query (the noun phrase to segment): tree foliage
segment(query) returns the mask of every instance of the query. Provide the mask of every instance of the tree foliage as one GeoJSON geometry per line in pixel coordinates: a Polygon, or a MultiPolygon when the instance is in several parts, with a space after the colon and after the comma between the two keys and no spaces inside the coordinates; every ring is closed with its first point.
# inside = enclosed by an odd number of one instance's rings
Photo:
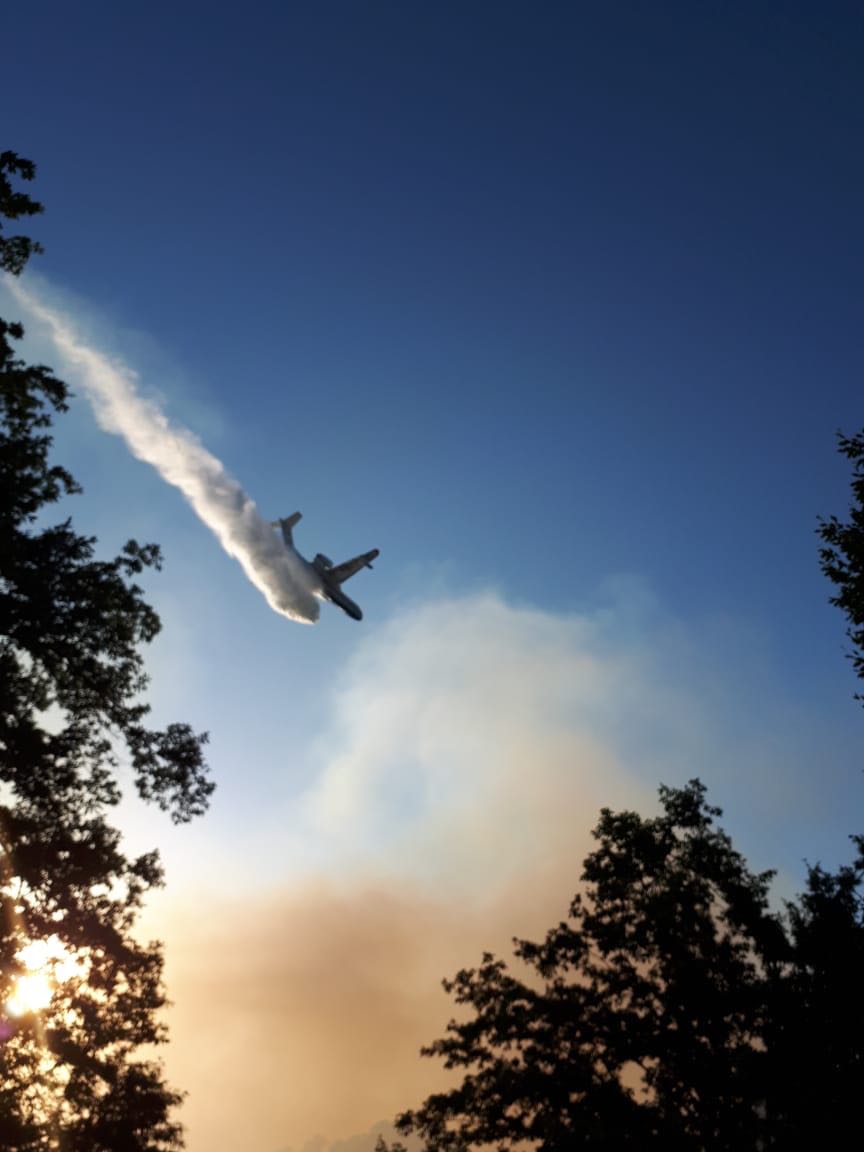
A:
{"type": "Polygon", "coordinates": [[[39,214],[44,207],[25,192],[14,190],[11,177],[17,176],[25,180],[32,180],[35,175],[35,164],[11,151],[5,151],[0,154],[0,268],[14,274],[20,273],[31,255],[42,251],[41,245],[24,235],[3,236],[3,219],[14,220],[39,214]]]}
{"type": "Polygon", "coordinates": [[[546,1152],[582,1147],[666,1149],[755,1147],[764,1123],[753,1103],[754,1086],[762,1076],[765,988],[771,970],[783,961],[784,935],[766,900],[770,874],[751,874],[725,834],[713,825],[718,811],[706,804],[703,786],[695,781],[683,789],[661,789],[662,813],[652,819],[603,809],[595,834],[599,847],[585,860],[582,891],[573,898],[568,917],[540,942],[515,941],[519,975],[488,953],[479,968],[462,970],[444,986],[469,1015],[449,1023],[446,1036],[423,1051],[466,1073],[460,1086],[434,1096],[396,1121],[401,1132],[421,1134],[427,1149],[454,1152],[489,1144],[498,1149],[539,1148],[546,1152]]]}
{"type": "MultiPolygon", "coordinates": [[[[97,559],[94,539],[76,533],[70,520],[52,516],[52,504],[79,491],[73,477],[50,459],[52,421],[67,406],[68,388],[45,367],[29,365],[15,356],[14,344],[24,334],[20,325],[0,319],[0,865],[0,1002],[6,1006],[0,1024],[0,1148],[18,1152],[55,1149],[77,1152],[161,1152],[182,1147],[181,1131],[170,1115],[180,1097],[165,1085],[159,1063],[141,1056],[141,1049],[166,1039],[158,1014],[164,1003],[161,946],[137,942],[132,931],[144,894],[162,879],[156,852],[130,860],[107,816],[120,800],[122,776],[131,775],[140,794],[183,822],[204,811],[212,790],[201,749],[205,739],[182,723],[151,730],[141,695],[147,683],[140,647],[154,638],[161,623],[134,580],[147,568],[159,568],[159,549],[129,541],[114,560],[97,559]],[[20,994],[35,980],[48,980],[54,996],[42,1011],[29,1011],[20,994]]],[[[40,211],[40,206],[10,185],[10,175],[33,178],[34,165],[10,152],[0,153],[0,218],[14,219],[40,211]]],[[[25,237],[0,237],[0,264],[15,274],[38,247],[25,237]]]]}
{"type": "Polygon", "coordinates": [[[443,1037],[422,1050],[461,1076],[460,1083],[396,1118],[399,1132],[420,1137],[427,1152],[480,1150],[562,1152],[582,1148],[678,1151],[803,1148],[841,1136],[855,1122],[864,1068],[864,1005],[860,977],[864,955],[861,860],[834,875],[812,868],[806,894],[781,916],[768,905],[771,872],[753,873],[715,821],[720,810],[707,805],[704,786],[695,780],[682,789],[660,788],[661,814],[651,818],[603,810],[594,834],[599,846],[585,861],[582,890],[572,901],[568,918],[538,942],[516,940],[514,967],[490,954],[443,984],[462,1010],[443,1037]]]}
{"type": "Polygon", "coordinates": [[[864,680],[864,429],[853,437],[838,436],[839,450],[852,462],[852,477],[851,484],[853,500],[849,512],[848,521],[844,522],[834,515],[820,522],[818,531],[824,544],[819,553],[822,571],[838,589],[830,602],[842,610],[848,623],[847,633],[853,645],[851,657],[857,676],[864,680]]]}
{"type": "MultiPolygon", "coordinates": [[[[462,1152],[493,1147],[498,1152],[565,1152],[578,1147],[678,1152],[851,1146],[858,1130],[864,1063],[864,837],[853,837],[855,859],[833,872],[810,865],[805,892],[778,913],[769,905],[770,872],[753,873],[715,822],[720,810],[707,805],[704,785],[695,780],[683,789],[660,788],[661,814],[652,818],[604,810],[568,918],[539,942],[515,940],[516,969],[487,952],[478,968],[464,969],[443,985],[462,1010],[443,1037],[421,1050],[461,1077],[456,1085],[396,1118],[399,1132],[421,1138],[425,1152],[462,1152]]],[[[833,516],[819,523],[821,569],[838,590],[831,602],[845,613],[856,673],[864,680],[864,432],[838,442],[852,464],[852,505],[846,523],[833,516]]]]}
{"type": "Polygon", "coordinates": [[[852,837],[858,851],[854,862],[831,873],[818,865],[809,868],[806,892],[787,906],[791,959],[774,991],[766,1039],[771,1057],[768,1093],[771,1146],[791,1150],[803,1147],[845,1147],[860,1124],[860,1102],[864,1081],[864,988],[860,977],[864,967],[864,859],[862,838],[852,837]]]}

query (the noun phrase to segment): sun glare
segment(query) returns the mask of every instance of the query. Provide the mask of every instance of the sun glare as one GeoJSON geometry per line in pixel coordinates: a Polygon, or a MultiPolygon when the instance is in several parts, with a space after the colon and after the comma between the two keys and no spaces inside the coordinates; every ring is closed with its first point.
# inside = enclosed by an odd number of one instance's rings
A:
{"type": "Polygon", "coordinates": [[[13,992],[6,1002],[6,1009],[9,1015],[17,1017],[32,1013],[38,1012],[47,1007],[53,997],[53,982],[46,974],[37,972],[24,974],[16,977],[13,992]]]}
{"type": "Polygon", "coordinates": [[[14,978],[12,991],[5,1003],[6,1012],[11,1016],[17,1017],[42,1011],[50,1004],[55,988],[80,970],[80,962],[66,950],[58,938],[54,936],[46,940],[33,941],[18,951],[17,958],[27,970],[14,978]]]}

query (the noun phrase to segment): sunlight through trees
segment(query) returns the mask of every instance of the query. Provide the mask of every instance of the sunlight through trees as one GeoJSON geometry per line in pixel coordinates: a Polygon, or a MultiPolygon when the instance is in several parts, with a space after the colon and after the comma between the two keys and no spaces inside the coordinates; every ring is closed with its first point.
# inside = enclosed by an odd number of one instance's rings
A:
{"type": "MultiPolygon", "coordinates": [[[[165,1003],[160,945],[140,942],[132,931],[145,893],[163,880],[156,852],[129,859],[106,816],[121,798],[118,769],[131,770],[138,792],[182,823],[204,811],[212,790],[202,753],[203,738],[182,723],[151,731],[141,694],[147,683],[140,648],[157,634],[160,624],[134,579],[147,568],[159,568],[158,548],[129,541],[114,560],[97,559],[94,539],[78,534],[53,505],[79,491],[71,474],[50,460],[52,419],[66,409],[67,387],[45,367],[26,365],[14,352],[23,330],[17,323],[0,319],[0,850],[2,1054],[0,1069],[0,1146],[7,1152],[63,1149],[96,1152],[163,1152],[181,1147],[181,1130],[171,1114],[181,1097],[166,1085],[151,1048],[167,1039],[159,1013],[165,1003]]],[[[35,215],[42,207],[12,186],[14,178],[33,179],[34,165],[10,152],[0,153],[0,222],[35,215]]],[[[38,246],[28,238],[0,233],[0,268],[18,274],[38,246]]]]}

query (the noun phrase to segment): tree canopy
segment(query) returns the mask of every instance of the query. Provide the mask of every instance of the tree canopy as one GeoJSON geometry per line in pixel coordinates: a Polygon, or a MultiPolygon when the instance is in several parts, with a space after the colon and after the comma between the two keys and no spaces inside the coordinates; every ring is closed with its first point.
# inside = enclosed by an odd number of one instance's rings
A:
{"type": "Polygon", "coordinates": [[[31,255],[42,251],[41,245],[25,235],[3,236],[3,220],[11,221],[39,214],[43,211],[43,205],[22,191],[16,191],[11,180],[15,176],[29,181],[35,177],[35,164],[11,151],[5,151],[0,154],[0,268],[14,274],[20,273],[31,255]]]}
{"type": "Polygon", "coordinates": [[[847,521],[842,521],[835,515],[821,521],[818,531],[824,544],[819,553],[822,571],[838,589],[830,602],[842,610],[848,623],[847,634],[854,647],[850,655],[858,678],[864,679],[864,430],[851,437],[838,435],[839,450],[852,462],[852,501],[847,521]]]}
{"type": "MultiPolygon", "coordinates": [[[[538,942],[514,940],[514,964],[484,953],[479,967],[463,969],[443,984],[461,1010],[442,1037],[421,1050],[455,1072],[458,1082],[396,1118],[397,1130],[420,1140],[425,1152],[464,1152],[492,1147],[498,1152],[568,1152],[577,1147],[693,1152],[851,1145],[856,1140],[864,1067],[864,837],[853,837],[854,860],[833,872],[809,865],[804,893],[779,908],[770,903],[771,872],[753,873],[716,822],[721,812],[707,803],[705,786],[695,779],[683,788],[661,787],[659,816],[603,810],[568,918],[538,942]]],[[[840,440],[840,449],[853,463],[853,502],[847,523],[833,517],[820,523],[822,571],[840,589],[831,601],[846,614],[857,674],[864,679],[864,433],[840,440]]]]}
{"type": "Polygon", "coordinates": [[[764,1120],[753,1106],[754,1085],[763,1077],[766,980],[784,957],[784,934],[767,901],[770,873],[753,874],[714,821],[719,811],[706,804],[704,787],[695,780],[683,789],[661,789],[662,814],[652,818],[604,809],[594,834],[599,845],[584,863],[583,890],[573,898],[568,919],[550,931],[543,942],[515,941],[516,971],[487,953],[479,967],[462,970],[444,986],[468,1015],[448,1024],[447,1035],[422,1051],[466,1072],[460,1086],[434,1096],[396,1120],[400,1132],[420,1134],[427,1149],[451,1152],[488,1145],[500,1150],[536,1147],[547,1152],[581,1147],[665,1149],[757,1147],[764,1120]]]}
{"type": "MultiPolygon", "coordinates": [[[[148,681],[140,648],[156,636],[161,623],[134,580],[146,569],[160,567],[159,548],[130,541],[113,560],[97,559],[94,538],[81,535],[52,506],[79,490],[71,474],[51,460],[51,424],[67,407],[68,389],[48,368],[25,364],[14,352],[23,332],[20,324],[0,319],[0,844],[2,919],[0,926],[0,1000],[5,1006],[0,1026],[0,1147],[11,1152],[62,1149],[74,1152],[163,1152],[182,1147],[181,1130],[170,1114],[180,1097],[164,1083],[161,1066],[140,1051],[167,1038],[158,1014],[165,1002],[160,945],[139,943],[132,931],[145,892],[163,880],[156,852],[130,860],[108,816],[121,798],[121,780],[130,773],[140,795],[184,822],[205,810],[212,789],[203,755],[204,738],[180,722],[158,731],[147,726],[148,705],[141,698],[148,681]],[[33,989],[44,992],[42,1007],[35,1007],[33,989]]],[[[0,220],[33,216],[42,206],[12,187],[11,176],[32,180],[35,166],[11,152],[0,153],[0,220]]],[[[0,236],[0,265],[17,274],[39,246],[24,236],[0,236]]]]}
{"type": "Polygon", "coordinates": [[[504,1152],[564,1152],[580,1147],[691,1152],[766,1148],[793,1149],[843,1136],[856,1122],[864,1059],[864,1003],[860,975],[864,952],[861,860],[834,875],[813,867],[805,894],[782,914],[769,905],[770,872],[753,873],[716,822],[720,810],[708,805],[704,786],[696,779],[683,788],[660,788],[661,814],[651,817],[604,809],[594,833],[598,846],[587,859],[568,917],[538,942],[514,940],[515,966],[486,953],[478,967],[464,969],[443,984],[461,1010],[442,1037],[421,1050],[461,1075],[460,1083],[397,1117],[397,1130],[420,1138],[426,1152],[462,1152],[489,1147],[504,1152]]]}

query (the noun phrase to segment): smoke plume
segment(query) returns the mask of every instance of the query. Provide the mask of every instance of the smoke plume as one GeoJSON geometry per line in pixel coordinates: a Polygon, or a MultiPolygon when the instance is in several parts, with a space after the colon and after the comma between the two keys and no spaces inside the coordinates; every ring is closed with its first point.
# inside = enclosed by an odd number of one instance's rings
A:
{"type": "Polygon", "coordinates": [[[102,428],[123,438],[133,455],[153,466],[163,479],[180,490],[203,523],[215,534],[225,551],[239,562],[250,581],[259,589],[273,610],[297,622],[312,623],[318,619],[319,605],[308,578],[297,559],[285,547],[241,486],[187,428],[173,426],[156,403],[140,394],[137,374],[122,362],[89,345],[77,334],[70,320],[7,277],[7,287],[23,307],[46,327],[62,360],[81,385],[102,428]]]}

